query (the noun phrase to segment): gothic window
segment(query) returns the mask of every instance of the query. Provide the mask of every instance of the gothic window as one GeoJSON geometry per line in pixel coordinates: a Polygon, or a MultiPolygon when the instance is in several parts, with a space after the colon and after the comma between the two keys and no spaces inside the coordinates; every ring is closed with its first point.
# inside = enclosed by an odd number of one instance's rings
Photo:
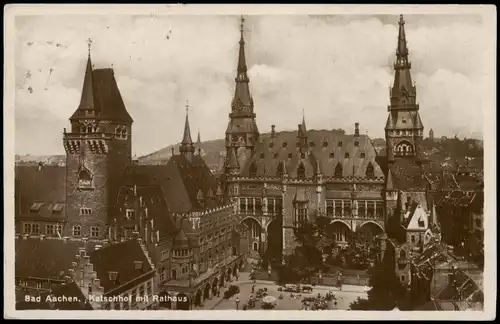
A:
{"type": "Polygon", "coordinates": [[[293,158],[292,157],[292,153],[289,153],[288,156],[289,159],[293,158]]]}
{"type": "Polygon", "coordinates": [[[337,163],[337,166],[335,168],[335,172],[334,176],[337,178],[342,178],[342,165],[339,163],[337,163]]]}
{"type": "Polygon", "coordinates": [[[257,173],[257,167],[254,161],[250,166],[250,171],[249,169],[250,177],[256,177],[257,173]]]}
{"type": "Polygon", "coordinates": [[[308,221],[308,214],[307,203],[298,203],[296,204],[295,213],[295,226],[299,226],[308,221]]]}
{"type": "Polygon", "coordinates": [[[287,147],[287,143],[285,140],[282,144],[282,147],[285,148],[287,147]]]}
{"type": "Polygon", "coordinates": [[[28,223],[24,223],[23,228],[25,234],[39,234],[39,224],[28,223]]]}
{"type": "Polygon", "coordinates": [[[90,229],[90,237],[95,237],[93,238],[99,237],[99,227],[93,226],[90,229]]]}
{"type": "Polygon", "coordinates": [[[365,153],[363,152],[361,152],[360,155],[361,158],[365,158],[365,153]]]}
{"type": "Polygon", "coordinates": [[[343,143],[344,142],[340,141],[338,143],[338,147],[342,147],[343,143]]]}
{"type": "Polygon", "coordinates": [[[369,163],[366,170],[366,177],[369,178],[374,178],[374,168],[372,164],[370,163],[369,163]]]}
{"type": "Polygon", "coordinates": [[[354,144],[354,146],[358,147],[359,145],[359,141],[355,141],[354,144]]]}
{"type": "Polygon", "coordinates": [[[283,164],[281,163],[279,163],[277,167],[277,171],[276,173],[278,177],[281,177],[283,174],[283,164]]]}
{"type": "Polygon", "coordinates": [[[72,232],[73,236],[80,236],[81,234],[81,226],[79,225],[74,225],[72,229],[72,232]]]}
{"type": "Polygon", "coordinates": [[[331,153],[330,153],[329,157],[333,159],[335,155],[333,152],[331,153]]]}
{"type": "Polygon", "coordinates": [[[79,189],[91,189],[92,187],[92,177],[90,173],[87,169],[83,168],[81,168],[78,174],[78,185],[79,189]]]}
{"type": "Polygon", "coordinates": [[[121,125],[117,126],[116,125],[115,132],[115,137],[118,139],[124,140],[128,138],[127,126],[121,125]]]}
{"type": "Polygon", "coordinates": [[[300,179],[305,179],[305,168],[303,164],[304,163],[301,163],[298,168],[297,171],[297,178],[300,179]]]}

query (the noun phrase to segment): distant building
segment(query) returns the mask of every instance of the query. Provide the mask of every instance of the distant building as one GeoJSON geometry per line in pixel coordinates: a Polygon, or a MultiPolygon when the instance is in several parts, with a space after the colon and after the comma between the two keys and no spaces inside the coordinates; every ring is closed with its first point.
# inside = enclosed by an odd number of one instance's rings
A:
{"type": "Polygon", "coordinates": [[[434,140],[434,132],[432,128],[429,130],[429,138],[430,140],[434,140]]]}

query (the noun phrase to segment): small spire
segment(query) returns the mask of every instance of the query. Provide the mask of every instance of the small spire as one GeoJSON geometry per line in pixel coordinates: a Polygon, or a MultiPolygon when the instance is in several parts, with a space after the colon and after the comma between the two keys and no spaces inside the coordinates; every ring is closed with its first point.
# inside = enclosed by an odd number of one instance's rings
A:
{"type": "Polygon", "coordinates": [[[88,55],[90,58],[91,52],[91,46],[93,42],[91,38],[89,38],[87,39],[88,49],[88,55]]]}
{"type": "Polygon", "coordinates": [[[190,102],[186,101],[186,115],[184,132],[183,137],[181,144],[193,144],[192,139],[190,132],[189,117],[189,103],[190,102]]]}
{"type": "Polygon", "coordinates": [[[202,156],[201,155],[201,142],[200,129],[198,129],[197,142],[197,147],[198,155],[202,156]]]}

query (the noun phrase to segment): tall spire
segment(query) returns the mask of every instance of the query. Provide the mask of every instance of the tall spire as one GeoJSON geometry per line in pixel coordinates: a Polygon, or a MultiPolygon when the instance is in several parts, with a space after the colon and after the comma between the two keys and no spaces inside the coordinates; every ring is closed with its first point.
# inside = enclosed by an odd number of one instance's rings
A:
{"type": "Polygon", "coordinates": [[[244,20],[243,16],[241,17],[240,32],[239,51],[238,60],[236,81],[235,92],[232,102],[232,113],[239,113],[244,115],[253,113],[253,100],[250,93],[249,86],[249,79],[247,73],[247,67],[245,53],[244,26],[244,20]]]}
{"type": "Polygon", "coordinates": [[[399,31],[396,52],[396,61],[394,65],[395,74],[393,86],[391,90],[391,108],[395,109],[410,105],[416,105],[416,90],[412,80],[410,71],[411,67],[411,63],[409,60],[409,54],[405,32],[403,15],[400,15],[400,18],[398,22],[399,26],[399,31]]]}
{"type": "Polygon", "coordinates": [[[181,154],[182,155],[186,156],[190,161],[195,150],[194,144],[193,144],[190,131],[189,118],[189,104],[187,101],[186,106],[186,115],[184,131],[183,137],[179,150],[181,154]]]}
{"type": "Polygon", "coordinates": [[[87,63],[82,92],[80,103],[78,109],[95,109],[94,101],[93,84],[93,71],[91,57],[91,44],[92,42],[90,38],[87,40],[88,46],[88,54],[87,63]]]}
{"type": "Polygon", "coordinates": [[[303,108],[302,110],[302,123],[301,128],[302,126],[302,131],[304,134],[304,136],[307,132],[307,130],[305,120],[305,113],[303,108]]]}
{"type": "Polygon", "coordinates": [[[184,131],[183,135],[183,139],[181,143],[182,144],[193,144],[190,131],[189,118],[189,104],[187,101],[186,106],[186,114],[184,131]]]}

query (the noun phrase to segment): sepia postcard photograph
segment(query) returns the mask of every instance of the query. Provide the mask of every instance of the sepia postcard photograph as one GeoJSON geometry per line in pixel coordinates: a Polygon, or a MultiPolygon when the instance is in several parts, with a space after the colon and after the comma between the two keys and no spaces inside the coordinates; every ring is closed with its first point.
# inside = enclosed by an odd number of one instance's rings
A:
{"type": "Polygon", "coordinates": [[[353,320],[413,319],[493,320],[496,316],[496,7],[475,5],[97,5],[7,5],[4,14],[4,318],[19,319],[261,319],[353,320]]]}

